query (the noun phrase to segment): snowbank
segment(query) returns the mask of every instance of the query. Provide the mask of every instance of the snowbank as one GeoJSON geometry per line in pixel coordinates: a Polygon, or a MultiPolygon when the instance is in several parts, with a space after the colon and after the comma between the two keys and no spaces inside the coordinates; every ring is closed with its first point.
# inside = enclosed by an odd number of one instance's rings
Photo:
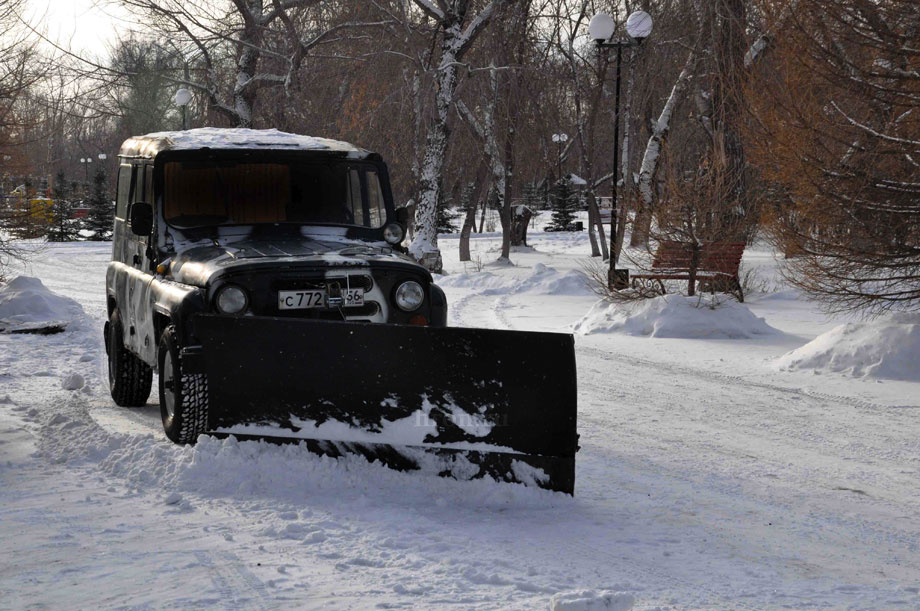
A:
{"type": "Polygon", "coordinates": [[[0,289],[0,328],[19,329],[46,326],[52,324],[67,324],[83,315],[82,307],[74,300],[54,293],[45,287],[39,278],[18,276],[0,289]]]}
{"type": "Polygon", "coordinates": [[[438,278],[438,284],[445,287],[462,288],[475,288],[483,295],[493,296],[524,293],[544,295],[575,296],[585,296],[593,294],[583,273],[573,270],[564,273],[538,262],[525,277],[486,272],[457,274],[438,278]]]}
{"type": "Polygon", "coordinates": [[[767,324],[764,319],[756,316],[743,304],[728,299],[714,307],[707,297],[690,297],[679,295],[666,295],[656,298],[624,304],[612,304],[605,301],[598,302],[573,328],[578,334],[621,333],[629,335],[669,338],[745,339],[782,333],[767,324]]]}
{"type": "Polygon", "coordinates": [[[775,363],[780,370],[811,370],[821,372],[843,373],[855,377],[867,377],[911,381],[920,381],[920,314],[893,314],[875,322],[843,324],[819,336],[807,344],[780,357],[775,363]]]}

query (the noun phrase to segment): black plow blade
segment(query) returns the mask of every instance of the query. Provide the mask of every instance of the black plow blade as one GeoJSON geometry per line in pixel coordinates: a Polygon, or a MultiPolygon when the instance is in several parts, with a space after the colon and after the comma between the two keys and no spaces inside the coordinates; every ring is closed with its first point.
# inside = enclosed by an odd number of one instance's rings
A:
{"type": "Polygon", "coordinates": [[[419,470],[462,479],[490,477],[500,481],[517,482],[572,494],[577,443],[574,341],[572,335],[459,328],[437,328],[305,320],[285,318],[197,315],[192,330],[203,346],[200,354],[188,361],[189,368],[208,373],[210,396],[209,428],[216,434],[281,441],[303,441],[312,452],[333,456],[357,454],[399,470],[419,470]]]}

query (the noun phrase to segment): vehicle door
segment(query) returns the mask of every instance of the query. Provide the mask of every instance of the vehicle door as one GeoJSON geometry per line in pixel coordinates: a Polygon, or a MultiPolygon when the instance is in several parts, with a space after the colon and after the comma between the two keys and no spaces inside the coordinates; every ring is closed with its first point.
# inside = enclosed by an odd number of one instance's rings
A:
{"type": "Polygon", "coordinates": [[[152,312],[152,303],[150,293],[155,265],[151,248],[151,235],[135,235],[131,223],[130,205],[140,202],[152,204],[152,164],[133,164],[132,170],[131,186],[128,195],[127,229],[125,239],[127,257],[125,263],[132,268],[128,284],[127,309],[127,330],[126,345],[149,363],[153,361],[157,341],[154,335],[152,312]]]}

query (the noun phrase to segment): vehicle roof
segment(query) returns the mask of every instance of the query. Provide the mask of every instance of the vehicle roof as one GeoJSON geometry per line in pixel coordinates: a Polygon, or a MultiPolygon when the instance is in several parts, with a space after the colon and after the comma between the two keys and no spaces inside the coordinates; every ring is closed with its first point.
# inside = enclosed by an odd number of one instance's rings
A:
{"type": "Polygon", "coordinates": [[[208,148],[214,150],[258,150],[334,152],[356,159],[363,159],[377,155],[346,142],[317,137],[293,134],[273,129],[215,128],[208,127],[181,131],[171,131],[157,132],[130,138],[124,142],[118,156],[132,158],[140,157],[152,158],[162,151],[191,150],[208,148]]]}

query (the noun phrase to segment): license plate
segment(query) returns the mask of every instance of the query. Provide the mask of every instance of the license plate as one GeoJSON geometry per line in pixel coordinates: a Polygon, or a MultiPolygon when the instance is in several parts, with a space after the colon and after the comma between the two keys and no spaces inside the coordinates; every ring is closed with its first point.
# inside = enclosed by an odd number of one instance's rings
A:
{"type": "MultiPolygon", "coordinates": [[[[302,291],[279,291],[278,296],[278,304],[279,310],[303,309],[322,307],[327,307],[326,290],[304,290],[302,291]]],[[[364,305],[364,290],[360,288],[342,290],[343,307],[356,307],[364,305]]]]}

